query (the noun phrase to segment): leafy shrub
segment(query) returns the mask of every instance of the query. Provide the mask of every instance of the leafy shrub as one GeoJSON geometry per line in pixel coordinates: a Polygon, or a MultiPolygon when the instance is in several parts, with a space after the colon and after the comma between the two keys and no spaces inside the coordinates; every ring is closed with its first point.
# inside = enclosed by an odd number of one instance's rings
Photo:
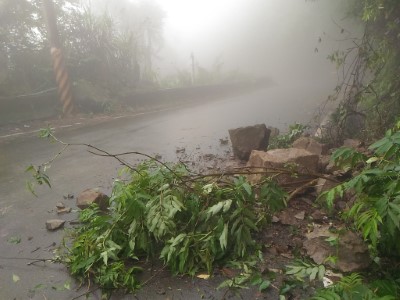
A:
{"type": "Polygon", "coordinates": [[[362,300],[366,299],[371,300],[394,300],[399,299],[399,283],[392,280],[375,280],[369,284],[365,283],[360,275],[356,273],[353,273],[342,278],[335,284],[325,289],[320,289],[310,300],[340,300],[345,299],[358,300],[362,300]]]}
{"type": "Polygon", "coordinates": [[[360,230],[364,238],[370,242],[372,249],[377,250],[378,244],[381,244],[380,250],[387,254],[396,255],[400,255],[400,149],[400,132],[389,130],[383,138],[370,146],[369,148],[374,154],[369,157],[350,149],[343,148],[336,151],[332,156],[335,163],[340,166],[347,168],[351,168],[361,163],[365,166],[358,175],[331,190],[325,194],[327,204],[331,207],[336,196],[343,196],[345,191],[353,191],[356,195],[356,201],[349,210],[344,213],[344,217],[354,221],[356,228],[360,230]]]}
{"type": "Polygon", "coordinates": [[[268,149],[289,148],[295,140],[301,136],[308,127],[308,126],[302,124],[296,123],[291,125],[290,124],[288,133],[279,135],[271,139],[269,145],[268,149]]]}
{"type": "Polygon", "coordinates": [[[147,161],[138,166],[135,171],[128,171],[132,179],[127,182],[117,180],[114,185],[108,214],[104,214],[95,206],[83,210],[79,216],[83,225],[71,232],[72,246],[68,247],[64,257],[72,274],[84,280],[93,280],[105,289],[124,288],[131,291],[140,286],[134,274],[141,269],[135,267],[134,262],[144,257],[161,258],[173,273],[188,274],[192,275],[201,270],[211,273],[215,266],[231,260],[241,259],[256,252],[257,248],[254,235],[271,214],[277,209],[285,206],[286,194],[275,184],[267,180],[260,188],[260,194],[243,177],[221,178],[216,179],[205,176],[192,177],[184,165],[159,165],[153,161],[147,161]]]}

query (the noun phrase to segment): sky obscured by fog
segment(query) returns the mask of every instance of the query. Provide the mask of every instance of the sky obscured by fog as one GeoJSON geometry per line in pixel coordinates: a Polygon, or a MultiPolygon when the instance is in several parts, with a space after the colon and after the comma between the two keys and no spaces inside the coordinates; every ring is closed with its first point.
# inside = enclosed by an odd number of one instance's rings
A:
{"type": "Polygon", "coordinates": [[[315,1],[293,0],[158,0],[159,5],[166,11],[165,28],[165,41],[158,65],[161,72],[172,72],[178,68],[190,68],[190,52],[194,53],[196,63],[205,67],[210,67],[219,56],[224,64],[224,70],[239,69],[247,73],[269,76],[278,83],[308,80],[319,82],[331,82],[336,80],[336,67],[325,58],[335,49],[349,47],[342,40],[351,36],[348,32],[341,33],[339,25],[348,29],[352,25],[350,20],[345,19],[344,0],[319,0],[315,1]]]}

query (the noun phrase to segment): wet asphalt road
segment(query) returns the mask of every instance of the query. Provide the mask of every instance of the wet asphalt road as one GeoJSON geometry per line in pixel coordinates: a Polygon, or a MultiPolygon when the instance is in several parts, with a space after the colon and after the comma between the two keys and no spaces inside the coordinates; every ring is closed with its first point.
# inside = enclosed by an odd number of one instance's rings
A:
{"type": "MultiPolygon", "coordinates": [[[[48,172],[52,182],[52,188],[38,187],[36,198],[25,189],[25,183],[28,178],[24,171],[29,164],[40,164],[48,160],[61,149],[60,145],[52,144],[38,138],[36,133],[10,137],[0,137],[0,299],[71,299],[85,292],[86,286],[76,291],[77,285],[68,275],[68,271],[61,265],[40,262],[33,265],[26,265],[31,261],[24,258],[52,258],[52,251],[62,238],[62,231],[48,232],[45,228],[45,220],[58,217],[55,211],[55,204],[62,201],[68,206],[75,208],[74,200],[64,200],[63,195],[76,194],[89,187],[98,187],[106,193],[110,193],[113,178],[120,166],[113,159],[96,157],[87,153],[84,148],[74,147],[64,153],[52,166],[48,172]],[[21,239],[18,244],[11,243],[12,238],[21,239]]],[[[307,123],[312,117],[318,104],[323,102],[330,90],[324,87],[297,85],[290,88],[283,86],[276,86],[246,94],[184,108],[155,112],[115,119],[93,125],[77,126],[56,130],[56,135],[64,141],[78,143],[88,143],[113,153],[137,151],[152,155],[160,154],[165,161],[176,159],[176,148],[186,147],[186,152],[197,151],[204,153],[217,153],[221,150],[218,140],[227,136],[228,129],[236,127],[263,123],[283,129],[289,124],[296,122],[307,123]]],[[[170,278],[167,272],[164,272],[135,296],[116,296],[112,299],[220,299],[225,291],[215,291],[215,282],[185,278],[170,278]]],[[[76,218],[77,212],[60,217],[68,222],[76,218]]],[[[132,161],[136,161],[138,157],[132,157],[132,161]]],[[[98,298],[94,293],[93,299],[98,298]]]]}

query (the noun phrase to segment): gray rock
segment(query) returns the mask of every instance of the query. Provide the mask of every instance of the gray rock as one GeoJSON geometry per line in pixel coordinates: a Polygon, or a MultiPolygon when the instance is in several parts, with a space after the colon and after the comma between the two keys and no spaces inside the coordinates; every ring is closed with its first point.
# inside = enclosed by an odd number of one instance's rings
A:
{"type": "Polygon", "coordinates": [[[351,148],[356,149],[360,147],[361,145],[362,147],[362,142],[360,140],[354,139],[345,139],[343,143],[343,147],[351,148]]]}
{"type": "Polygon", "coordinates": [[[324,211],[320,210],[318,210],[314,211],[311,215],[312,219],[317,222],[321,222],[327,220],[327,215],[324,211]]]}
{"type": "Polygon", "coordinates": [[[349,231],[339,236],[339,237],[335,234],[331,233],[327,230],[320,230],[317,232],[307,236],[308,240],[303,243],[303,246],[310,257],[318,264],[326,263],[332,267],[344,272],[353,272],[360,271],[367,268],[371,264],[371,260],[367,246],[365,243],[356,233],[349,231]],[[329,237],[338,237],[338,241],[338,245],[331,245],[326,239],[329,237]],[[326,259],[330,256],[337,257],[337,261],[335,265],[331,262],[326,262],[326,259]]]}
{"type": "Polygon", "coordinates": [[[64,203],[60,202],[56,204],[56,208],[58,209],[62,209],[66,207],[65,206],[64,203]]]}
{"type": "Polygon", "coordinates": [[[108,209],[109,205],[109,197],[103,193],[98,191],[97,189],[86,189],[77,197],[76,204],[80,209],[84,209],[89,207],[91,204],[95,203],[99,206],[100,210],[106,211],[108,209]]]}
{"type": "Polygon", "coordinates": [[[46,229],[50,231],[54,231],[63,227],[65,222],[65,220],[57,219],[51,219],[46,221],[46,229]]]}
{"type": "Polygon", "coordinates": [[[276,223],[280,222],[280,220],[277,216],[273,215],[275,216],[272,216],[272,223],[276,223]]]}
{"type": "Polygon", "coordinates": [[[72,210],[73,209],[69,207],[65,207],[63,208],[57,208],[57,214],[61,215],[64,214],[70,213],[72,210]]]}
{"type": "Polygon", "coordinates": [[[300,137],[300,138],[293,142],[293,143],[292,147],[295,148],[304,149],[314,154],[321,155],[326,154],[327,152],[327,146],[318,142],[312,138],[310,137],[300,137]]]}
{"type": "Polygon", "coordinates": [[[265,124],[260,124],[252,126],[244,127],[229,130],[229,134],[232,145],[234,155],[241,160],[248,160],[252,150],[266,150],[268,146],[271,130],[267,128],[265,124]]]}
{"type": "Polygon", "coordinates": [[[327,166],[329,165],[330,161],[330,155],[321,155],[319,158],[319,171],[322,173],[326,173],[327,171],[327,166]]]}
{"type": "Polygon", "coordinates": [[[294,215],[295,218],[299,220],[304,220],[305,216],[305,211],[302,211],[294,215]]]}
{"type": "Polygon", "coordinates": [[[297,215],[302,212],[300,212],[297,210],[293,208],[287,208],[283,210],[276,214],[276,216],[281,224],[286,225],[298,225],[299,223],[299,219],[294,216],[297,215]]]}

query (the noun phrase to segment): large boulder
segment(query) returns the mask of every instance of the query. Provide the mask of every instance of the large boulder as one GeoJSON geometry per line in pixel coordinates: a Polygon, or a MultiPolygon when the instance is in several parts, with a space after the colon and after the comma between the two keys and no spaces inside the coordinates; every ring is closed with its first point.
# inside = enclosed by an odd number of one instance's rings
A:
{"type": "Polygon", "coordinates": [[[265,124],[260,124],[252,126],[244,127],[229,130],[229,134],[232,145],[234,155],[241,160],[248,160],[252,150],[266,150],[268,146],[271,130],[267,128],[265,124]]]}
{"type": "Polygon", "coordinates": [[[100,210],[106,211],[108,209],[109,205],[109,197],[96,189],[91,188],[85,190],[79,194],[76,201],[76,205],[81,209],[83,209],[88,208],[91,204],[95,203],[99,206],[100,210]]]}
{"type": "MultiPolygon", "coordinates": [[[[275,149],[267,151],[268,152],[252,150],[247,166],[255,170],[262,170],[267,172],[271,171],[271,176],[277,172],[273,170],[285,168],[289,165],[296,171],[304,175],[294,177],[289,174],[280,174],[275,177],[279,183],[290,183],[303,180],[309,177],[305,174],[318,172],[319,156],[309,152],[307,150],[295,148],[290,148],[286,149],[275,149]]],[[[249,180],[254,183],[258,182],[261,178],[261,175],[249,175],[249,180]]]]}
{"type": "Polygon", "coordinates": [[[312,138],[310,137],[300,137],[300,138],[294,141],[292,147],[295,148],[304,149],[310,152],[315,154],[320,155],[326,154],[327,150],[327,146],[318,142],[312,138]]]}

